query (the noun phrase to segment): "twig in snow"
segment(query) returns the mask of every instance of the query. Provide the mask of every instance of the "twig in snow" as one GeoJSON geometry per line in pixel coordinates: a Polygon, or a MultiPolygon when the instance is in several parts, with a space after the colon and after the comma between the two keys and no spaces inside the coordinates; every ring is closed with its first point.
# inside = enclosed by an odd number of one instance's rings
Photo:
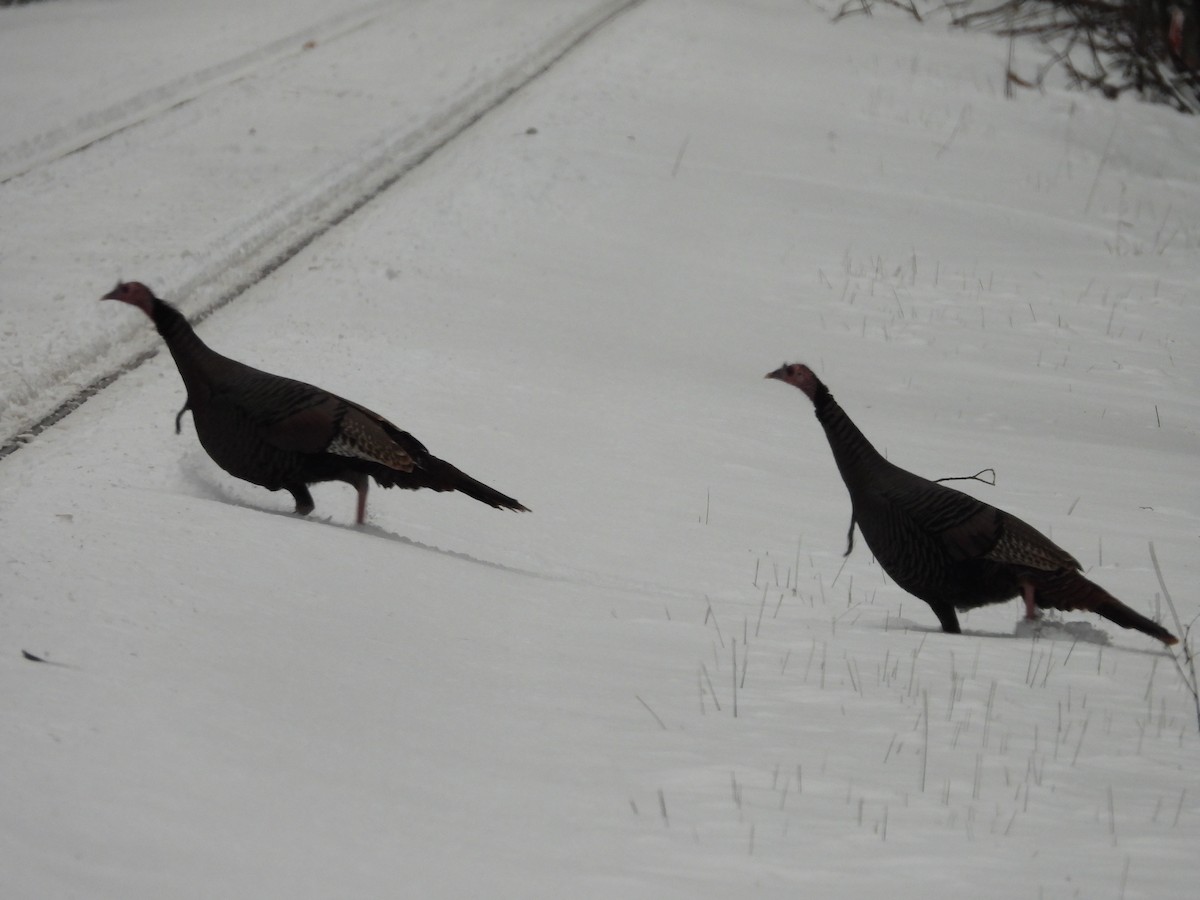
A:
{"type": "Polygon", "coordinates": [[[715,612],[712,607],[710,599],[706,596],[707,607],[705,619],[705,625],[711,615],[722,649],[725,646],[723,638],[715,612]]]}
{"type": "Polygon", "coordinates": [[[721,710],[718,697],[715,692],[710,676],[704,663],[701,663],[701,669],[708,687],[709,693],[718,712],[721,710]]]}
{"type": "Polygon", "coordinates": [[[922,690],[923,704],[924,736],[924,742],[922,752],[922,763],[920,785],[921,792],[924,793],[926,786],[929,742],[929,725],[928,694],[927,690],[922,690]]]}
{"type": "Polygon", "coordinates": [[[733,716],[737,718],[737,697],[738,679],[737,675],[736,638],[731,638],[732,664],[733,702],[732,710],[733,716]]]}
{"type": "Polygon", "coordinates": [[[855,0],[847,0],[832,19],[833,23],[839,21],[843,18],[859,13],[865,14],[869,17],[873,15],[870,4],[867,0],[857,0],[858,5],[856,9],[851,7],[855,0]]]}
{"type": "Polygon", "coordinates": [[[945,141],[940,145],[938,150],[935,155],[935,159],[940,158],[950,146],[962,127],[969,107],[965,105],[960,112],[959,116],[951,132],[945,141]]]}
{"type": "Polygon", "coordinates": [[[690,134],[685,136],[680,147],[672,169],[671,177],[675,178],[679,170],[690,141],[690,134]]]}
{"type": "Polygon", "coordinates": [[[1015,8],[1010,12],[1009,21],[1009,26],[1010,32],[1007,53],[1004,95],[1006,99],[1012,99],[1013,95],[1012,85],[1014,81],[1018,79],[1013,68],[1016,33],[1012,31],[1012,20],[1015,13],[1015,8]]]}
{"type": "Polygon", "coordinates": [[[1109,819],[1109,828],[1113,847],[1117,846],[1117,840],[1115,820],[1115,807],[1112,787],[1110,783],[1107,790],[1108,809],[1109,819]]]}
{"type": "Polygon", "coordinates": [[[667,727],[663,721],[653,709],[639,695],[635,695],[636,698],[642,705],[653,717],[663,730],[667,730],[667,727]]]}
{"type": "MultiPolygon", "coordinates": [[[[869,16],[873,15],[869,0],[847,0],[831,21],[835,22],[851,14],[864,13],[869,16]],[[858,3],[858,8],[851,8],[854,2],[858,3]]],[[[924,22],[915,4],[915,0],[879,0],[886,4],[908,13],[918,22],[924,22]]]]}
{"type": "Polygon", "coordinates": [[[1177,609],[1166,586],[1157,557],[1153,541],[1148,544],[1151,559],[1163,596],[1169,607],[1178,632],[1182,635],[1181,644],[1182,654],[1171,652],[1172,659],[1183,682],[1193,697],[1196,710],[1198,730],[1200,727],[1200,683],[1197,679],[1195,656],[1190,647],[1190,625],[1185,628],[1180,620],[1177,609]],[[1187,669],[1183,668],[1186,662],[1187,669]]]}
{"type": "Polygon", "coordinates": [[[22,650],[22,655],[25,660],[51,666],[66,668],[75,668],[64,663],[54,661],[34,654],[26,650],[22,650]]]}
{"type": "Polygon", "coordinates": [[[1085,719],[1079,735],[1079,737],[1072,760],[1072,766],[1076,766],[1090,719],[1090,715],[1085,719]]]}
{"type": "Polygon", "coordinates": [[[989,692],[984,717],[984,721],[982,731],[982,746],[987,749],[990,726],[997,686],[997,680],[993,679],[989,692]]]}
{"type": "Polygon", "coordinates": [[[1101,175],[1107,163],[1112,142],[1120,120],[1118,116],[1114,116],[1113,126],[1103,151],[1086,201],[1084,210],[1085,214],[1089,212],[1101,175]]]}

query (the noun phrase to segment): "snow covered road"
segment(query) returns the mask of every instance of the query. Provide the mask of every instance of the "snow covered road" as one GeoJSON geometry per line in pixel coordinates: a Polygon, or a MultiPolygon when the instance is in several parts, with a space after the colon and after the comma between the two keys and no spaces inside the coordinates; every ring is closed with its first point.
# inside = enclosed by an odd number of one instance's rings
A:
{"type": "Polygon", "coordinates": [[[8,123],[0,151],[0,206],[4,211],[4,253],[0,260],[0,349],[8,363],[0,373],[0,446],[152,346],[147,337],[79,306],[79,285],[93,292],[133,268],[192,315],[210,310],[243,289],[534,77],[609,17],[634,4],[627,0],[368,3],[308,4],[243,15],[242,4],[205,5],[127,1],[89,10],[44,8],[6,11],[0,53],[22,78],[7,78],[8,123]],[[53,65],[31,65],[29,48],[54,45],[53,65]]]}

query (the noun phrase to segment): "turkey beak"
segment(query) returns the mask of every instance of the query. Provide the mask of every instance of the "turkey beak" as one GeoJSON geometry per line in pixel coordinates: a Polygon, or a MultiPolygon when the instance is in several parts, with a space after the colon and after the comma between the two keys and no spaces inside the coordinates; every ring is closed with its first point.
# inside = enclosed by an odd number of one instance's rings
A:
{"type": "Polygon", "coordinates": [[[767,379],[775,379],[782,380],[784,372],[785,371],[781,368],[771,372],[764,376],[767,379]]]}

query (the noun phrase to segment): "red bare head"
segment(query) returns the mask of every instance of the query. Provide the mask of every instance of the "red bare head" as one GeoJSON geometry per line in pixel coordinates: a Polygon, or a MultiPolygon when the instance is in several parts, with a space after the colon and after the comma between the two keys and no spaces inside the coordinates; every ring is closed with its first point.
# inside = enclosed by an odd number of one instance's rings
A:
{"type": "Polygon", "coordinates": [[[117,284],[115,288],[99,299],[102,300],[117,300],[127,303],[140,309],[148,316],[152,316],[153,303],[156,298],[149,288],[139,282],[125,282],[117,284]]]}
{"type": "Polygon", "coordinates": [[[809,367],[803,364],[795,363],[791,364],[785,364],[775,371],[768,373],[765,377],[779,380],[792,385],[800,389],[811,399],[815,400],[816,393],[821,383],[809,367]]]}

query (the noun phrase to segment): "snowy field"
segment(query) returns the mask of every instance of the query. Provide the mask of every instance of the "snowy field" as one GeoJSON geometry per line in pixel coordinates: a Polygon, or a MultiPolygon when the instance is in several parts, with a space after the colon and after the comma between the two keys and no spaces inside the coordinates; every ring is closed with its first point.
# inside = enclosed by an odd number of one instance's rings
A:
{"type": "Polygon", "coordinates": [[[808,401],[763,375],[784,361],[807,361],[890,459],[932,478],[995,468],[998,483],[965,488],[1047,532],[1118,598],[1174,628],[1149,550],[1186,626],[1200,614],[1200,349],[1200,162],[1196,121],[1166,109],[1050,88],[1003,99],[1004,43],[886,12],[830,24],[833,5],[786,0],[308,2],[57,1],[0,10],[0,443],[17,448],[0,459],[0,896],[22,898],[635,897],[1190,898],[1200,875],[1200,738],[1194,701],[1170,654],[1152,639],[1076,612],[1041,630],[1026,628],[1018,601],[969,613],[961,636],[942,635],[929,608],[888,581],[862,544],[843,561],[849,502],[808,401]],[[337,391],[385,414],[445,458],[531,507],[531,515],[503,514],[461,496],[372,490],[366,526],[353,526],[353,490],[321,484],[311,518],[291,516],[291,499],[227,477],[173,421],[184,391],[168,354],[130,367],[159,341],[135,309],[96,301],[118,277],[143,281],[203,320],[198,332],[221,353],[337,391]],[[37,425],[83,388],[129,369],[49,428],[37,425]]]}

